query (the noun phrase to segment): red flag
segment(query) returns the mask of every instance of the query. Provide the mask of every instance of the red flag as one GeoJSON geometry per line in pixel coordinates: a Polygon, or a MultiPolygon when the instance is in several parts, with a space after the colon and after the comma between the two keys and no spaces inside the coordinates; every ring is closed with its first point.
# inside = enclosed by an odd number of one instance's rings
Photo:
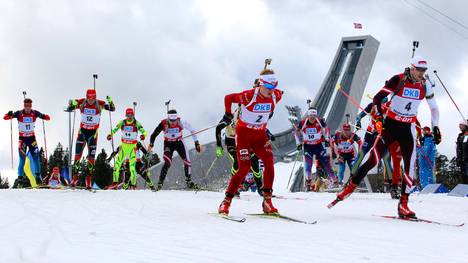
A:
{"type": "Polygon", "coordinates": [[[360,23],[352,23],[354,24],[354,28],[357,29],[362,29],[362,24],[360,23]]]}

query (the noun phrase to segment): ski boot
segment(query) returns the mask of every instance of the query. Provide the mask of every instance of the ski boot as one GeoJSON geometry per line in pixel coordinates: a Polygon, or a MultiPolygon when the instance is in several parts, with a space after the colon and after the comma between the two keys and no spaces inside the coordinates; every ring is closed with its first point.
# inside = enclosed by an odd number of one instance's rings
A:
{"type": "Polygon", "coordinates": [[[311,191],[312,181],[311,179],[306,179],[305,188],[306,186],[306,192],[307,192],[311,191]]]}
{"type": "Polygon", "coordinates": [[[200,189],[200,188],[197,184],[192,181],[191,177],[186,177],[186,187],[189,189],[200,189]]]}
{"type": "Polygon", "coordinates": [[[132,184],[130,184],[129,189],[130,190],[136,190],[137,188],[137,186],[132,184]]]}
{"type": "Polygon", "coordinates": [[[148,187],[153,191],[157,191],[152,181],[149,181],[147,184],[148,187]]]}
{"type": "Polygon", "coordinates": [[[230,206],[232,201],[233,195],[226,193],[225,197],[220,205],[218,209],[218,212],[219,214],[228,215],[229,213],[230,206]]]}
{"type": "Polygon", "coordinates": [[[398,214],[400,218],[407,219],[415,219],[417,218],[415,214],[408,206],[408,199],[409,195],[405,193],[403,194],[401,194],[400,201],[398,205],[398,214]]]}
{"type": "Polygon", "coordinates": [[[92,177],[89,175],[87,175],[85,179],[85,185],[86,189],[90,190],[92,187],[92,177]]]}
{"type": "Polygon", "coordinates": [[[43,184],[43,182],[41,178],[40,174],[35,174],[35,178],[37,186],[38,187],[42,186],[43,184]]]}
{"type": "Polygon", "coordinates": [[[390,190],[390,194],[392,199],[400,199],[400,194],[398,192],[398,185],[392,185],[390,190]]]}
{"type": "Polygon", "coordinates": [[[262,203],[263,212],[266,214],[274,214],[278,213],[278,210],[273,206],[271,198],[272,198],[272,190],[270,189],[264,189],[264,199],[262,203]]]}
{"type": "Polygon", "coordinates": [[[128,190],[129,186],[129,184],[128,183],[124,183],[122,187],[123,188],[121,189],[128,190]]]}
{"type": "Polygon", "coordinates": [[[353,193],[357,186],[358,185],[351,181],[353,180],[349,180],[348,184],[337,194],[337,200],[341,201],[343,200],[353,193]]]}
{"type": "Polygon", "coordinates": [[[74,175],[73,176],[71,183],[71,187],[76,187],[78,183],[78,175],[76,174],[74,175]]]}
{"type": "Polygon", "coordinates": [[[109,186],[108,185],[107,190],[118,190],[119,186],[119,183],[118,182],[114,182],[109,186]]]}

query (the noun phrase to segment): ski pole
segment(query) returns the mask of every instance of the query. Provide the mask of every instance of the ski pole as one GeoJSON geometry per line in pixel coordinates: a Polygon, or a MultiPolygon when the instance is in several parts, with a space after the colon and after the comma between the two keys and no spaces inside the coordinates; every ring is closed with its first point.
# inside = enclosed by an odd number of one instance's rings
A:
{"type": "Polygon", "coordinates": [[[450,98],[453,103],[460,114],[463,120],[465,121],[466,119],[463,114],[454,100],[446,87],[439,76],[436,70],[433,71],[435,75],[439,81],[450,98]]]}
{"type": "Polygon", "coordinates": [[[300,153],[300,151],[297,151],[297,153],[295,157],[295,161],[294,161],[292,170],[288,181],[287,188],[288,190],[289,188],[289,187],[292,176],[294,172],[295,166],[298,160],[298,157],[300,153]]]}
{"type": "Polygon", "coordinates": [[[171,100],[169,100],[165,102],[165,105],[168,113],[169,110],[169,107],[171,100]]]}
{"type": "Polygon", "coordinates": [[[419,41],[413,41],[412,57],[413,59],[415,54],[416,48],[420,47],[419,46],[419,41]]]}
{"type": "Polygon", "coordinates": [[[216,124],[202,129],[192,133],[183,137],[182,139],[188,138],[189,137],[203,132],[214,128],[218,126],[220,124],[218,123],[216,124]]]}
{"type": "Polygon", "coordinates": [[[212,162],[209,168],[206,173],[206,176],[208,176],[214,166],[214,165],[219,158],[217,156],[212,162]]]}
{"type": "Polygon", "coordinates": [[[10,136],[11,142],[10,140],[11,152],[11,167],[13,170],[14,164],[13,149],[13,139],[12,124],[12,119],[10,119],[10,136]]]}
{"type": "MultiPolygon", "coordinates": [[[[111,111],[108,111],[109,115],[110,131],[111,137],[111,141],[112,153],[114,153],[115,152],[113,136],[112,135],[112,131],[113,127],[112,122],[112,118],[111,111]]],[[[113,157],[113,162],[115,168],[115,154],[113,157]]]]}
{"type": "Polygon", "coordinates": [[[48,168],[48,154],[47,147],[46,134],[45,123],[44,119],[42,119],[42,123],[43,133],[44,141],[45,157],[45,161],[46,171],[48,168]]]}
{"type": "Polygon", "coordinates": [[[95,91],[96,89],[96,79],[98,79],[98,74],[93,74],[93,85],[95,91]]]}

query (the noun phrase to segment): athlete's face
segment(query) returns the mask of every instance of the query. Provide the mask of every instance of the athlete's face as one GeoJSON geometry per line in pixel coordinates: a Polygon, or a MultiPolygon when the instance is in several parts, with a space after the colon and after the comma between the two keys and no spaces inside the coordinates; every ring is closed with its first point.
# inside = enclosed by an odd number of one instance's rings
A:
{"type": "Polygon", "coordinates": [[[316,116],[310,115],[308,118],[309,122],[311,123],[315,123],[316,119],[316,116]]]}
{"type": "Polygon", "coordinates": [[[32,104],[30,103],[24,103],[24,110],[26,113],[30,113],[32,108],[32,104]]]}
{"type": "Polygon", "coordinates": [[[134,115],[132,114],[127,114],[126,116],[126,120],[129,122],[133,121],[134,117],[134,115]]]}
{"type": "Polygon", "coordinates": [[[464,132],[465,130],[466,132],[467,127],[463,124],[459,124],[459,127],[460,131],[464,132]]]}
{"type": "Polygon", "coordinates": [[[176,126],[176,120],[173,120],[169,119],[169,125],[172,127],[176,126]]]}
{"type": "Polygon", "coordinates": [[[427,69],[423,68],[412,67],[410,71],[410,73],[413,79],[417,81],[417,82],[422,81],[422,80],[427,69]]]}
{"type": "Polygon", "coordinates": [[[259,90],[261,95],[264,97],[271,97],[273,93],[273,89],[269,89],[264,87],[265,86],[260,86],[260,90],[259,90]]]}
{"type": "Polygon", "coordinates": [[[87,103],[90,104],[94,104],[95,103],[95,99],[87,99],[87,103]]]}
{"type": "Polygon", "coordinates": [[[350,137],[351,135],[351,131],[347,130],[348,131],[344,131],[344,133],[346,137],[350,137]]]}

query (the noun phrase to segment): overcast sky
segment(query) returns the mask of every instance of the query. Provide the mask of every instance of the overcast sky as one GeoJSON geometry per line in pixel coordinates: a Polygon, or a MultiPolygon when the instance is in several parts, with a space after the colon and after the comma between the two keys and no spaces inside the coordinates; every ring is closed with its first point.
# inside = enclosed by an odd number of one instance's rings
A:
{"type": "MultiPolygon", "coordinates": [[[[124,109],[138,101],[137,118],[150,133],[165,115],[164,101],[170,99],[174,108],[197,129],[215,124],[223,114],[223,95],[249,88],[267,57],[273,58],[272,67],[278,75],[279,87],[286,93],[270,124],[272,132],[282,131],[289,126],[283,105],[298,105],[305,107],[306,98],[314,98],[329,68],[340,40],[343,36],[371,35],[380,41],[380,47],[364,94],[373,94],[393,75],[401,72],[409,64],[413,39],[421,42],[417,54],[426,57],[432,70],[436,69],[462,109],[467,110],[468,98],[465,86],[468,80],[468,31],[438,15],[439,22],[448,24],[457,34],[412,6],[421,5],[417,0],[385,1],[272,1],[250,0],[224,1],[179,1],[47,0],[37,1],[3,0],[0,4],[0,111],[2,115],[9,110],[19,110],[22,106],[22,91],[26,90],[34,101],[33,108],[51,115],[52,120],[46,123],[47,139],[49,154],[59,141],[68,144],[68,115],[62,111],[68,99],[84,97],[86,89],[92,87],[92,73],[100,74],[97,85],[98,98],[112,95],[118,110],[112,115],[114,124],[124,116],[124,109]],[[353,22],[363,23],[363,30],[354,29],[353,22]]],[[[441,129],[443,140],[439,151],[453,157],[460,116],[439,84],[435,92],[441,112],[441,129]]],[[[426,2],[465,24],[468,4],[464,1],[448,1],[431,0],[426,2]]],[[[2,120],[0,124],[0,169],[10,168],[10,123],[2,120]]],[[[109,120],[106,112],[102,118],[98,148],[110,148],[105,136],[109,131],[109,120]]],[[[429,124],[430,116],[427,104],[421,103],[419,116],[424,126],[429,124]]],[[[13,124],[15,169],[17,164],[17,124],[13,124]]],[[[214,140],[214,130],[199,136],[202,144],[214,140]]],[[[44,145],[40,121],[35,128],[39,145],[44,145]]],[[[156,152],[161,153],[161,137],[156,152]]],[[[362,104],[367,104],[370,100],[364,97],[362,104]]]]}

